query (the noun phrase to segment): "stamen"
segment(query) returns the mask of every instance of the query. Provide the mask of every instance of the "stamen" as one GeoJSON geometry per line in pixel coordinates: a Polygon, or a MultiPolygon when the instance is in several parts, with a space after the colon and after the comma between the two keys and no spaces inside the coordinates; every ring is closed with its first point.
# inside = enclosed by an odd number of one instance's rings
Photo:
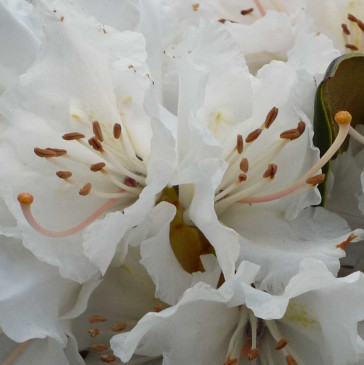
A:
{"type": "Polygon", "coordinates": [[[128,178],[125,178],[124,182],[126,186],[132,187],[136,187],[137,186],[137,182],[135,181],[136,180],[130,177],[126,177],[128,178]]]}
{"type": "Polygon", "coordinates": [[[95,314],[95,315],[90,316],[89,321],[90,323],[103,322],[107,321],[107,318],[104,316],[95,314]]]}
{"type": "Polygon", "coordinates": [[[63,179],[67,179],[71,177],[72,176],[72,172],[68,171],[57,171],[56,174],[59,178],[63,179]]]}
{"type": "Polygon", "coordinates": [[[280,350],[287,346],[289,342],[289,340],[285,337],[282,338],[282,339],[278,341],[275,345],[275,350],[280,350]]]}
{"type": "Polygon", "coordinates": [[[56,153],[56,156],[54,157],[58,157],[63,156],[67,154],[67,150],[63,149],[51,148],[46,148],[47,150],[52,151],[56,153]]]}
{"type": "Polygon", "coordinates": [[[88,140],[89,145],[95,150],[99,152],[104,152],[102,145],[99,140],[95,137],[93,137],[88,140]]]}
{"type": "Polygon", "coordinates": [[[121,135],[122,129],[120,124],[119,123],[115,123],[113,127],[113,135],[115,139],[119,139],[121,135]]]}
{"type": "Polygon", "coordinates": [[[352,44],[347,44],[349,43],[345,44],[345,47],[349,49],[354,51],[358,51],[359,48],[356,46],[352,44]]]}
{"type": "Polygon", "coordinates": [[[28,193],[22,193],[18,195],[18,200],[21,205],[21,208],[24,216],[32,228],[38,232],[46,236],[55,238],[64,237],[75,234],[83,229],[89,225],[119,200],[119,198],[113,198],[108,200],[107,202],[81,223],[69,229],[62,231],[54,231],[46,229],[39,224],[35,219],[32,214],[31,209],[31,205],[33,201],[33,196],[28,193]]]}
{"type": "Polygon", "coordinates": [[[249,163],[247,158],[243,158],[240,163],[240,170],[245,173],[247,173],[249,169],[249,163]]]}
{"type": "Polygon", "coordinates": [[[92,186],[92,184],[90,183],[85,184],[80,190],[79,193],[81,196],[85,196],[89,194],[91,190],[92,186]]]}
{"type": "Polygon", "coordinates": [[[249,14],[253,12],[254,10],[254,8],[248,8],[250,9],[242,10],[241,9],[241,14],[244,15],[244,16],[249,14]]]}
{"type": "Polygon", "coordinates": [[[65,134],[62,137],[63,139],[68,141],[72,140],[76,140],[80,139],[85,138],[85,135],[82,134],[77,132],[73,132],[65,134]]]}
{"type": "Polygon", "coordinates": [[[270,129],[269,128],[275,120],[277,118],[279,110],[275,107],[273,107],[269,112],[266,117],[266,119],[264,125],[266,129],[270,129]]]}
{"type": "Polygon", "coordinates": [[[285,139],[287,139],[291,141],[296,139],[300,137],[301,134],[300,133],[298,129],[290,129],[285,131],[280,134],[280,138],[285,139]]]}
{"type": "Polygon", "coordinates": [[[112,324],[111,327],[111,328],[113,332],[121,332],[127,328],[127,323],[125,322],[123,322],[121,323],[112,324]]]}
{"type": "Polygon", "coordinates": [[[344,241],[336,246],[338,248],[342,248],[340,249],[345,250],[346,246],[353,240],[359,237],[355,235],[356,234],[352,234],[354,233],[350,234],[348,238],[344,241]]]}
{"type": "Polygon", "coordinates": [[[269,178],[273,179],[277,171],[277,167],[278,168],[276,164],[269,164],[267,170],[264,172],[263,177],[264,178],[269,178]]]}
{"type": "Polygon", "coordinates": [[[158,313],[162,311],[164,308],[164,306],[162,302],[159,302],[155,304],[154,307],[154,312],[158,313]]]}
{"type": "Polygon", "coordinates": [[[88,332],[92,338],[93,337],[94,337],[100,334],[100,330],[97,328],[90,328],[89,327],[88,332]]]}
{"type": "Polygon", "coordinates": [[[19,344],[15,349],[1,364],[2,365],[12,365],[14,361],[25,349],[30,343],[31,341],[31,339],[19,344]]]}
{"type": "Polygon", "coordinates": [[[349,135],[355,139],[362,144],[364,144],[364,137],[351,126],[350,125],[349,131],[349,135]]]}
{"type": "Polygon", "coordinates": [[[90,347],[91,350],[93,351],[102,352],[108,350],[110,347],[110,345],[106,344],[92,344],[90,347]]]}
{"type": "Polygon", "coordinates": [[[248,135],[245,140],[246,143],[250,143],[256,140],[260,135],[262,131],[263,130],[259,128],[255,130],[248,135]]]}
{"type": "Polygon", "coordinates": [[[236,359],[230,359],[225,361],[223,365],[237,365],[238,361],[238,359],[234,358],[236,359]]]}
{"type": "Polygon", "coordinates": [[[251,361],[257,358],[259,354],[259,352],[257,348],[253,348],[255,349],[250,350],[247,355],[248,356],[248,360],[251,361]]]}
{"type": "Polygon", "coordinates": [[[306,124],[302,121],[299,121],[297,128],[297,129],[299,132],[301,136],[304,132],[306,128],[306,124]]]}
{"type": "Polygon", "coordinates": [[[105,141],[104,140],[102,132],[101,127],[98,121],[94,121],[93,123],[92,121],[93,132],[96,138],[101,142],[105,141]]]}
{"type": "Polygon", "coordinates": [[[341,25],[342,29],[344,33],[344,34],[349,35],[351,34],[350,30],[348,28],[347,23],[346,25],[345,23],[341,25]]]}
{"type": "Polygon", "coordinates": [[[47,149],[43,149],[36,147],[35,149],[34,147],[34,152],[37,156],[42,157],[48,158],[51,157],[57,157],[57,153],[54,151],[47,149]]]}
{"type": "Polygon", "coordinates": [[[91,171],[96,172],[101,170],[107,165],[103,162],[99,162],[101,163],[96,163],[91,165],[90,168],[91,171]]]}
{"type": "Polygon", "coordinates": [[[245,182],[247,179],[247,175],[243,173],[241,174],[239,174],[238,178],[239,182],[245,182]]]}
{"type": "Polygon", "coordinates": [[[326,175],[324,174],[321,174],[314,176],[306,180],[306,183],[315,186],[324,182],[326,175]]]}
{"type": "Polygon", "coordinates": [[[293,184],[282,191],[265,196],[257,197],[245,198],[238,201],[244,203],[253,203],[266,202],[278,199],[285,197],[289,195],[306,182],[313,174],[324,166],[332,157],[340,147],[345,140],[350,128],[350,123],[352,118],[350,113],[346,111],[340,111],[335,115],[334,120],[338,123],[339,127],[339,132],[334,142],[327,151],[317,163],[305,174],[298,180],[293,184]]]}
{"type": "Polygon", "coordinates": [[[286,359],[287,365],[298,365],[298,364],[294,358],[290,355],[286,355],[286,359]]]}
{"type": "Polygon", "coordinates": [[[353,15],[349,13],[348,14],[347,16],[348,20],[349,20],[356,23],[358,20],[358,18],[357,18],[353,15]]]}
{"type": "Polygon", "coordinates": [[[261,15],[261,16],[265,16],[266,14],[264,7],[262,6],[259,0],[253,0],[261,15]]]}
{"type": "Polygon", "coordinates": [[[239,133],[237,136],[236,150],[240,155],[243,151],[243,147],[244,143],[243,138],[239,133]]]}
{"type": "Polygon", "coordinates": [[[116,361],[116,357],[114,355],[110,354],[103,354],[105,355],[101,355],[100,358],[101,361],[106,363],[110,363],[116,361]]]}

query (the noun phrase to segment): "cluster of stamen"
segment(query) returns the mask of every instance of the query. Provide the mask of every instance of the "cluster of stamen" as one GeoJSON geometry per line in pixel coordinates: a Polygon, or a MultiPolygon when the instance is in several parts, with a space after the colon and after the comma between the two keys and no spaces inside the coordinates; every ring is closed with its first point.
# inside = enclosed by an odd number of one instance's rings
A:
{"type": "MultiPolygon", "coordinates": [[[[108,363],[112,363],[118,360],[117,359],[114,354],[110,353],[110,343],[100,343],[96,342],[92,344],[87,350],[83,350],[81,353],[85,359],[90,352],[95,352],[101,354],[98,355],[101,362],[108,363]]],[[[102,315],[95,314],[89,317],[89,323],[93,325],[93,327],[88,328],[88,333],[92,339],[96,340],[99,335],[103,334],[103,330],[98,327],[96,327],[98,323],[108,323],[108,318],[102,315]]],[[[123,332],[128,326],[128,323],[124,322],[114,323],[109,324],[109,328],[108,333],[111,329],[112,334],[123,332]]]]}
{"type": "Polygon", "coordinates": [[[312,168],[294,183],[285,189],[269,195],[263,196],[255,196],[258,191],[274,180],[278,170],[277,164],[270,162],[264,166],[265,161],[269,159],[273,160],[283,149],[288,143],[297,139],[305,133],[305,122],[299,121],[297,127],[292,129],[286,130],[280,133],[280,140],[272,144],[265,154],[252,162],[247,159],[244,154],[251,145],[257,140],[264,130],[269,129],[278,116],[278,108],[274,107],[268,113],[264,122],[259,128],[248,134],[244,142],[242,135],[238,135],[236,145],[225,157],[226,161],[229,162],[229,166],[222,181],[215,194],[215,209],[219,214],[232,204],[237,202],[247,204],[267,202],[282,198],[309,190],[325,181],[325,174],[316,173],[329,161],[343,142],[348,133],[359,139],[360,137],[364,140],[350,125],[351,119],[350,113],[344,111],[338,112],[335,116],[335,120],[339,126],[339,133],[335,141],[330,148],[312,168]]]}
{"type": "Polygon", "coordinates": [[[118,123],[114,124],[110,132],[106,129],[109,138],[104,137],[105,132],[98,121],[92,121],[92,127],[93,135],[86,142],[84,134],[77,132],[68,133],[62,136],[65,141],[76,142],[95,154],[97,159],[91,163],[79,157],[71,154],[66,149],[52,148],[34,148],[34,152],[37,156],[45,159],[61,169],[56,172],[56,176],[71,185],[79,187],[79,196],[86,196],[91,195],[109,200],[105,204],[79,225],[67,230],[57,232],[48,230],[39,225],[32,215],[30,209],[30,204],[34,201],[29,199],[29,193],[23,193],[18,196],[25,216],[34,229],[47,236],[54,237],[62,237],[76,233],[88,225],[118,201],[127,205],[137,199],[145,185],[146,167],[144,162],[135,151],[127,130],[118,123]],[[110,182],[119,190],[116,192],[100,191],[95,188],[90,181],[82,182],[74,179],[71,166],[75,164],[88,174],[99,173],[110,183],[110,182]]]}
{"type": "Polygon", "coordinates": [[[349,20],[348,24],[344,23],[341,25],[345,44],[345,47],[349,50],[355,52],[362,52],[364,48],[364,23],[359,19],[353,15],[349,13],[347,18],[349,20]]]}
{"type": "Polygon", "coordinates": [[[241,312],[239,321],[230,341],[226,359],[223,365],[236,365],[246,357],[250,362],[260,357],[262,364],[273,364],[271,349],[266,349],[262,353],[258,348],[260,343],[269,333],[276,342],[274,348],[275,351],[281,351],[285,357],[287,365],[297,365],[297,361],[293,355],[293,351],[289,345],[289,339],[281,334],[275,320],[265,320],[255,317],[252,311],[244,307],[241,307],[241,312]]]}
{"type": "MultiPolygon", "coordinates": [[[[258,19],[265,16],[266,15],[266,11],[265,7],[261,4],[260,0],[253,0],[255,7],[246,8],[246,9],[241,9],[240,14],[245,17],[246,16],[253,17],[254,19],[258,19]]],[[[276,10],[277,11],[282,12],[286,12],[286,9],[276,0],[270,0],[271,8],[276,10]]],[[[230,19],[222,18],[218,21],[223,24],[226,22],[237,23],[236,21],[230,19]]]]}

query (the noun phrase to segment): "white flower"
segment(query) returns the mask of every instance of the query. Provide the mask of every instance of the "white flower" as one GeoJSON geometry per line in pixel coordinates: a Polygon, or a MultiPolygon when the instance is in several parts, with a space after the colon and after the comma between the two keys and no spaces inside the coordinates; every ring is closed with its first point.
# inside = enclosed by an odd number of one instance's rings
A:
{"type": "MultiPolygon", "coordinates": [[[[0,360],[2,364],[35,365],[41,362],[45,364],[97,364],[103,361],[116,359],[110,348],[109,342],[112,336],[123,331],[132,329],[139,319],[148,312],[163,309],[163,304],[154,297],[155,287],[142,265],[139,264],[140,257],[137,249],[131,248],[122,263],[116,266],[110,267],[101,282],[98,274],[88,282],[82,285],[60,276],[57,268],[41,262],[18,242],[13,239],[2,239],[1,254],[0,283],[0,327],[4,333],[0,335],[1,346],[0,351],[0,360]]],[[[130,362],[130,364],[140,364],[140,358],[130,362]]]]}
{"type": "Polygon", "coordinates": [[[314,0],[308,0],[305,6],[305,13],[312,17],[314,21],[313,27],[316,30],[324,33],[332,39],[335,45],[342,53],[357,52],[363,52],[364,48],[363,38],[364,32],[364,27],[363,23],[364,19],[364,3],[360,0],[351,1],[347,0],[325,0],[318,2],[314,0]]]}
{"type": "MultiPolygon", "coordinates": [[[[321,258],[335,274],[339,268],[339,258],[345,254],[339,245],[349,238],[358,240],[363,231],[357,230],[350,237],[350,229],[343,220],[322,209],[308,208],[298,216],[303,209],[319,202],[319,198],[313,187],[320,181],[321,175],[311,180],[307,180],[318,173],[325,161],[317,162],[317,151],[312,147],[310,121],[313,111],[308,106],[312,101],[315,89],[313,77],[299,67],[302,52],[292,64],[273,62],[262,69],[255,77],[251,77],[242,61],[242,54],[223,26],[217,23],[203,23],[197,28],[189,28],[182,42],[165,52],[174,61],[178,76],[178,108],[173,115],[167,111],[159,117],[172,119],[177,126],[176,134],[178,153],[176,173],[170,184],[176,187],[175,195],[164,200],[177,206],[183,219],[177,227],[174,221],[160,230],[160,240],[144,242],[141,247],[142,261],[157,286],[157,295],[169,304],[175,304],[194,279],[191,274],[199,270],[199,256],[214,252],[226,280],[233,275],[237,260],[249,260],[262,266],[260,277],[262,287],[278,292],[297,271],[301,260],[306,257],[321,258]],[[176,250],[178,229],[187,234],[189,246],[182,252],[176,250]],[[158,264],[159,257],[168,257],[167,264],[158,264]],[[191,276],[178,274],[181,265],[191,276]],[[203,234],[203,238],[193,238],[188,235],[197,234],[196,230],[203,234]]],[[[173,219],[174,213],[164,210],[169,223],[173,219]]],[[[311,64],[313,70],[320,66],[304,61],[300,64],[311,64]]],[[[211,262],[210,273],[212,279],[215,268],[211,262]]],[[[315,48],[321,41],[313,42],[315,48]]]]}
{"type": "Polygon", "coordinates": [[[59,267],[63,276],[84,282],[99,270],[104,274],[111,261],[124,234],[143,220],[155,202],[155,196],[167,183],[171,169],[169,165],[174,153],[174,142],[170,134],[158,120],[152,121],[144,110],[144,102],[151,97],[153,82],[148,72],[143,36],[138,33],[116,31],[103,26],[87,15],[76,5],[65,2],[52,1],[38,4],[37,9],[45,24],[42,54],[38,58],[36,63],[21,77],[17,86],[3,94],[1,102],[2,111],[1,162],[3,166],[1,178],[4,199],[16,219],[24,245],[43,261],[59,267]],[[35,219],[30,211],[31,195],[21,195],[22,207],[27,223],[16,202],[16,194],[27,191],[35,195],[34,210],[35,219]],[[117,210],[92,224],[81,234],[82,229],[88,225],[115,204],[119,204],[117,210]],[[54,229],[46,229],[41,226],[49,226],[54,229]]]}
{"type": "Polygon", "coordinates": [[[113,350],[123,361],[127,361],[133,353],[150,356],[163,355],[165,363],[176,365],[189,363],[218,365],[249,364],[248,359],[256,359],[256,364],[301,364],[354,365],[362,356],[363,340],[358,334],[358,323],[364,319],[364,309],[358,304],[364,300],[363,281],[363,274],[355,273],[345,278],[338,279],[332,276],[323,263],[315,260],[305,260],[302,264],[299,273],[293,277],[282,295],[277,297],[250,287],[258,268],[254,265],[244,261],[234,277],[217,290],[201,283],[188,290],[178,304],[159,313],[148,313],[131,332],[115,336],[111,342],[113,350]]]}

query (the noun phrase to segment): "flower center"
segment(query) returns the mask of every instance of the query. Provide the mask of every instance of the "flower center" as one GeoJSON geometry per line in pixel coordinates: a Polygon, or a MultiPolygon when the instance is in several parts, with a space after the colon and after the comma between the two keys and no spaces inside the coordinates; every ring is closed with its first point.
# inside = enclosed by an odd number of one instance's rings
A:
{"type": "MultiPolygon", "coordinates": [[[[332,157],[331,152],[327,156],[316,164],[300,179],[288,188],[274,194],[266,196],[255,196],[259,191],[274,183],[274,178],[280,168],[273,161],[287,144],[299,138],[305,131],[305,123],[300,120],[296,128],[280,132],[279,140],[273,140],[269,146],[265,145],[260,149],[265,151],[253,160],[249,160],[246,156],[248,150],[254,144],[259,143],[259,138],[273,123],[277,119],[278,113],[278,108],[274,107],[268,113],[264,122],[260,127],[248,134],[244,141],[242,135],[238,134],[236,145],[222,157],[230,164],[222,181],[215,194],[215,209],[217,214],[220,214],[231,205],[237,202],[246,204],[266,202],[284,197],[311,189],[318,184],[323,182],[325,178],[325,174],[313,175],[332,157]]],[[[342,143],[341,138],[338,143],[342,143]]]]}
{"type": "Polygon", "coordinates": [[[92,195],[100,198],[109,199],[105,204],[82,222],[72,228],[62,231],[52,231],[41,227],[31,214],[30,205],[33,201],[33,197],[28,193],[19,195],[18,199],[22,206],[24,215],[33,228],[44,235],[52,237],[64,237],[78,232],[90,224],[117,202],[122,203],[124,207],[131,205],[139,196],[145,185],[146,173],[146,166],[144,161],[137,153],[127,130],[125,126],[116,123],[111,127],[106,125],[102,127],[98,121],[92,121],[92,128],[93,134],[86,143],[84,134],[77,132],[68,133],[62,136],[64,140],[80,144],[87,152],[91,151],[93,156],[86,159],[80,156],[69,153],[65,149],[53,148],[34,148],[34,152],[37,156],[45,159],[60,169],[56,172],[56,176],[69,184],[79,188],[79,195],[83,196],[92,195]],[[95,174],[101,174],[102,180],[114,186],[119,191],[104,191],[93,187],[92,178],[96,178],[95,174]],[[78,175],[82,174],[82,178],[86,176],[88,180],[82,181],[78,178],[73,178],[72,169],[77,169],[78,175]]]}
{"type": "Polygon", "coordinates": [[[344,23],[341,25],[345,44],[345,47],[352,52],[363,52],[364,48],[363,40],[364,36],[364,23],[359,19],[353,15],[349,13],[347,17],[349,21],[348,24],[344,23]]]}
{"type": "Polygon", "coordinates": [[[250,361],[255,360],[259,356],[263,364],[274,364],[271,353],[271,349],[263,344],[264,340],[269,334],[276,342],[274,348],[277,351],[281,351],[284,355],[288,365],[297,365],[297,360],[292,356],[293,352],[289,345],[289,341],[287,337],[282,336],[275,320],[265,320],[256,317],[252,311],[244,306],[240,307],[240,318],[237,326],[231,338],[228,349],[226,359],[223,365],[238,365],[245,357],[250,361]],[[258,350],[258,347],[263,348],[263,350],[258,350]]]}

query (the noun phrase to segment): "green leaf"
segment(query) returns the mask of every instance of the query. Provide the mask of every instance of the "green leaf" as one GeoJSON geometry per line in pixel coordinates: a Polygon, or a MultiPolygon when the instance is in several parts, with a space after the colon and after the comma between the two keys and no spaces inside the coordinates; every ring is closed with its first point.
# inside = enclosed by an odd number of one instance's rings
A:
{"type": "MultiPolygon", "coordinates": [[[[314,135],[313,142],[320,150],[321,157],[326,152],[336,138],[339,129],[334,119],[335,114],[339,111],[344,110],[350,112],[353,118],[351,124],[354,127],[359,124],[364,124],[364,54],[352,53],[337,58],[330,64],[326,72],[324,79],[317,88],[315,100],[314,113],[314,135]]],[[[319,187],[322,197],[322,206],[325,202],[327,186],[327,178],[326,179],[319,187]]],[[[344,152],[348,146],[348,138],[337,152],[340,153],[344,152]]],[[[330,161],[322,169],[327,177],[329,172],[330,168],[330,161]]]]}

